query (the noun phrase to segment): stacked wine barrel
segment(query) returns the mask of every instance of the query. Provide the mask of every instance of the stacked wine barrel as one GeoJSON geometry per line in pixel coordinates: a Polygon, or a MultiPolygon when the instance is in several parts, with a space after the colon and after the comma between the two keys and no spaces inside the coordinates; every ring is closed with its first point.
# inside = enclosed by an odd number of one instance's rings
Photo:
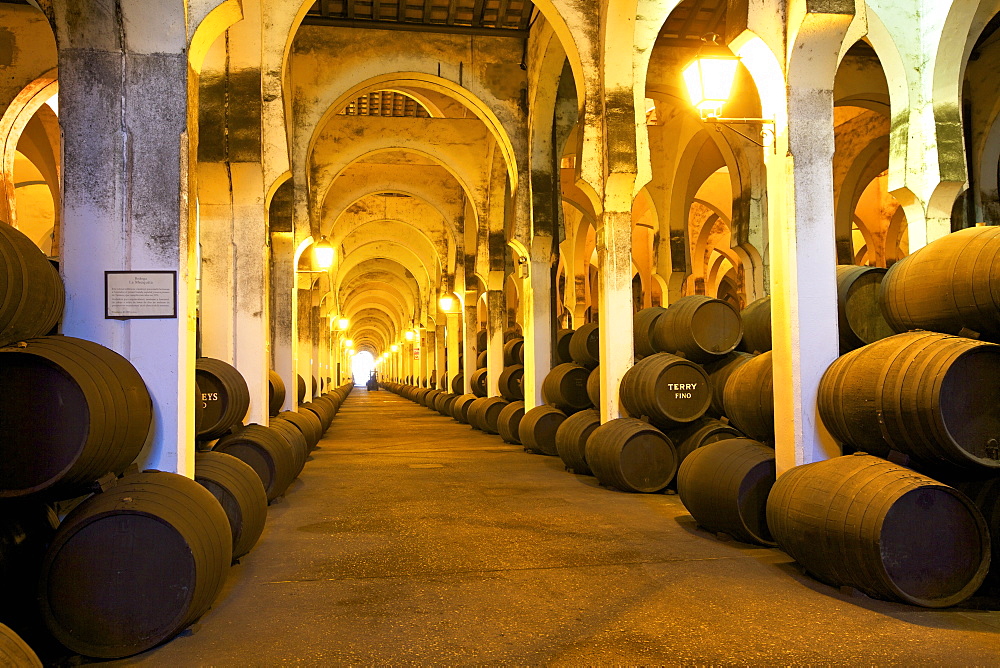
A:
{"type": "MultiPolygon", "coordinates": [[[[893,265],[879,280],[878,297],[885,323],[897,333],[853,348],[844,345],[845,327],[841,327],[842,349],[848,349],[825,373],[819,387],[819,414],[824,424],[850,455],[793,469],[777,481],[767,507],[768,524],[777,543],[819,579],[838,586],[850,586],[875,597],[932,607],[955,605],[974,593],[984,581],[1000,587],[996,567],[990,575],[990,554],[997,555],[1000,523],[1000,345],[1000,302],[1000,228],[980,227],[959,231],[935,241],[893,265]],[[815,513],[804,509],[829,509],[832,521],[814,521],[815,513]],[[837,518],[864,517],[864,522],[848,522],[837,518]]],[[[872,292],[872,285],[862,285],[860,292],[872,292]]]]}

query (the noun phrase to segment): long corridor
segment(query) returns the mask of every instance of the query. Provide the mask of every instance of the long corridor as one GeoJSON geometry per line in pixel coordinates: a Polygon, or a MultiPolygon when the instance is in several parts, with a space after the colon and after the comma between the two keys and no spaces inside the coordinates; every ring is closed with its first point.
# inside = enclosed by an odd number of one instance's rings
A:
{"type": "Polygon", "coordinates": [[[109,665],[176,666],[372,665],[805,665],[997,665],[1000,661],[1000,612],[968,607],[939,611],[883,602],[827,587],[803,575],[783,552],[719,540],[696,527],[676,495],[631,495],[600,488],[594,478],[568,474],[558,458],[530,454],[385,391],[367,392],[360,387],[349,397],[297,482],[269,508],[267,525],[258,546],[233,567],[225,592],[194,627],[160,648],[109,665]]]}

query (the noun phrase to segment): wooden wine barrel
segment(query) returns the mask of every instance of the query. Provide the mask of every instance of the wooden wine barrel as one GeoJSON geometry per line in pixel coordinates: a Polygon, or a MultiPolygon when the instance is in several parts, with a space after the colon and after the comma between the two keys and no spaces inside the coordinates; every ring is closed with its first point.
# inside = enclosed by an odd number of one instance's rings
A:
{"type": "Polygon", "coordinates": [[[297,403],[302,403],[306,397],[307,389],[305,381],[301,375],[297,375],[297,403]]]}
{"type": "Polygon", "coordinates": [[[523,353],[524,339],[520,337],[510,339],[503,345],[503,354],[504,366],[508,366],[522,363],[523,353]]]}
{"type": "Polygon", "coordinates": [[[771,317],[771,300],[769,296],[750,302],[741,313],[744,334],[740,349],[748,353],[762,353],[772,350],[771,317]]]}
{"type": "Polygon", "coordinates": [[[203,407],[202,420],[196,427],[196,439],[201,440],[212,440],[220,437],[237,424],[241,424],[249,409],[250,401],[249,390],[245,380],[236,368],[223,361],[211,358],[203,357],[196,360],[196,377],[201,393],[203,407]]]}
{"type": "Polygon", "coordinates": [[[885,455],[890,448],[926,462],[944,461],[962,467],[1000,469],[1000,403],[997,399],[997,383],[1000,378],[1000,346],[948,335],[928,332],[911,332],[890,337],[851,352],[837,359],[824,374],[819,387],[819,411],[824,423],[837,439],[869,452],[885,455]]]}
{"type": "Polygon", "coordinates": [[[464,376],[460,370],[451,380],[451,386],[452,393],[461,395],[464,391],[464,376]]]}
{"type": "Polygon", "coordinates": [[[477,332],[476,344],[478,351],[486,351],[488,344],[488,332],[486,329],[482,329],[477,332]]]}
{"type": "Polygon", "coordinates": [[[309,411],[315,415],[320,422],[323,434],[327,431],[332,423],[333,417],[333,413],[327,405],[314,401],[302,403],[299,407],[298,412],[309,411]]]}
{"type": "Polygon", "coordinates": [[[738,367],[753,357],[748,353],[735,351],[715,361],[702,365],[708,375],[712,391],[711,403],[709,412],[717,417],[727,416],[724,402],[725,394],[725,387],[729,377],[738,367]]]}
{"type": "Polygon", "coordinates": [[[684,459],[693,451],[711,443],[736,438],[742,438],[743,434],[731,425],[710,417],[703,417],[666,433],[674,445],[677,453],[679,466],[683,464],[684,459]]]}
{"type": "Polygon", "coordinates": [[[195,481],[172,473],[149,471],[126,477],[108,491],[91,496],[66,517],[44,559],[38,599],[49,630],[58,641],[74,652],[96,658],[121,658],[143,652],[174,636],[204,613],[222,590],[232,559],[232,538],[226,513],[212,494],[195,481]]]}
{"type": "Polygon", "coordinates": [[[498,380],[498,388],[502,397],[509,401],[514,401],[523,400],[524,396],[522,382],[524,371],[524,366],[520,364],[517,364],[505,367],[498,380]]]}
{"type": "Polygon", "coordinates": [[[316,447],[324,432],[319,418],[313,413],[305,408],[303,410],[284,412],[278,415],[282,418],[292,422],[298,427],[304,424],[308,424],[308,433],[304,430],[300,428],[306,439],[311,449],[316,447]]]}
{"type": "Polygon", "coordinates": [[[44,668],[35,651],[12,630],[5,625],[0,624],[0,665],[12,668],[44,668]]]}
{"type": "Polygon", "coordinates": [[[433,404],[433,409],[439,413],[444,413],[444,405],[448,397],[453,395],[441,390],[436,390],[437,394],[432,400],[433,404]]]}
{"type": "Polygon", "coordinates": [[[591,369],[598,364],[600,354],[599,341],[600,331],[597,323],[590,323],[577,328],[570,339],[569,352],[574,363],[591,369]]]}
{"type": "Polygon", "coordinates": [[[452,407],[452,415],[459,423],[468,424],[468,411],[471,406],[472,402],[478,398],[480,398],[473,394],[466,394],[458,396],[452,407]]]}
{"type": "Polygon", "coordinates": [[[238,458],[251,466],[262,482],[269,502],[281,495],[295,478],[295,456],[287,441],[276,430],[257,424],[250,424],[237,432],[220,439],[215,445],[212,451],[228,454],[238,458]]]}
{"type": "Polygon", "coordinates": [[[319,392],[319,384],[316,376],[312,376],[312,384],[310,388],[309,396],[310,400],[316,396],[319,392]]]}
{"type": "Polygon", "coordinates": [[[879,292],[881,284],[886,272],[885,268],[848,265],[837,265],[838,313],[841,354],[895,334],[886,320],[880,307],[879,292]]]}
{"type": "Polygon", "coordinates": [[[586,460],[586,443],[590,435],[600,424],[600,413],[595,408],[578,412],[566,418],[559,426],[555,435],[555,444],[557,453],[564,463],[567,469],[578,475],[592,475],[586,460]]]}
{"type": "Polygon", "coordinates": [[[600,372],[600,364],[591,370],[587,380],[586,389],[587,395],[592,405],[596,408],[600,408],[600,393],[601,389],[600,372]]]}
{"type": "Polygon", "coordinates": [[[972,502],[984,517],[991,539],[991,567],[987,574],[981,593],[984,589],[989,594],[1000,594],[1000,477],[992,476],[985,479],[970,480],[958,482],[954,486],[969,497],[972,502]]]}
{"type": "Polygon", "coordinates": [[[631,367],[622,378],[620,389],[620,401],[633,417],[648,417],[653,424],[668,429],[700,418],[707,410],[711,402],[711,388],[707,374],[699,365],[670,353],[657,353],[641,360],[631,367]]]}
{"type": "Polygon", "coordinates": [[[543,380],[542,389],[543,401],[564,411],[571,413],[591,407],[590,399],[587,393],[587,384],[590,372],[586,367],[572,363],[559,365],[551,370],[543,380]]]}
{"type": "Polygon", "coordinates": [[[427,389],[423,396],[422,403],[423,405],[431,410],[436,410],[435,406],[435,402],[439,393],[439,391],[435,389],[427,389]]]}
{"type": "Polygon", "coordinates": [[[7,224],[0,222],[0,347],[13,342],[45,336],[51,332],[61,317],[65,300],[64,286],[57,271],[37,246],[23,233],[7,224]]]}
{"type": "Polygon", "coordinates": [[[482,350],[478,355],[477,360],[477,369],[482,369],[487,367],[488,363],[488,353],[486,350],[482,350]]]}
{"type": "Polygon", "coordinates": [[[489,434],[498,434],[498,420],[501,412],[508,402],[500,397],[479,398],[470,405],[468,413],[468,418],[470,425],[477,429],[489,434]]]}
{"type": "Polygon", "coordinates": [[[554,343],[554,357],[557,364],[570,363],[574,361],[570,352],[570,344],[575,330],[569,329],[562,329],[557,331],[554,343]]]}
{"type": "Polygon", "coordinates": [[[518,434],[520,443],[524,446],[525,450],[553,456],[557,456],[555,441],[555,435],[558,428],[567,417],[565,413],[555,407],[543,404],[525,412],[518,426],[518,434]]]}
{"type": "Polygon", "coordinates": [[[687,359],[697,362],[709,362],[734,350],[742,338],[743,330],[740,314],[733,306],[723,300],[710,298],[703,295],[689,295],[672,303],[656,321],[653,333],[653,346],[657,351],[671,353],[682,352],[687,359]]]}
{"type": "Polygon", "coordinates": [[[774,484],[767,503],[767,524],[778,545],[817,578],[834,586],[851,586],[872,597],[936,608],[958,604],[976,591],[984,579],[990,562],[990,541],[985,520],[969,499],[961,492],[908,469],[862,452],[789,469],[774,484]]]}
{"type": "Polygon", "coordinates": [[[775,480],[775,455],[774,450],[756,441],[743,438],[733,438],[708,444],[691,452],[680,465],[677,476],[677,490],[682,502],[699,525],[715,533],[724,533],[740,541],[768,546],[776,545],[767,527],[766,508],[768,495],[775,480]]]}
{"type": "Polygon", "coordinates": [[[280,412],[285,399],[285,387],[280,375],[272,370],[268,370],[269,407],[269,415],[273,417],[280,412]]]}
{"type": "Polygon", "coordinates": [[[270,428],[284,440],[291,450],[293,455],[293,478],[297,477],[301,472],[309,456],[310,448],[303,433],[293,424],[290,421],[282,419],[272,419],[269,424],[270,428]]]}
{"type": "Polygon", "coordinates": [[[984,339],[1000,342],[1000,272],[997,268],[1000,261],[1000,227],[985,226],[960,230],[934,241],[894,264],[882,280],[880,296],[883,311],[889,324],[898,332],[921,329],[959,335],[963,329],[981,334],[984,339]]]}
{"type": "Polygon", "coordinates": [[[443,410],[440,412],[449,417],[454,417],[454,406],[458,399],[462,395],[448,394],[443,402],[443,410]]]}
{"type": "Polygon", "coordinates": [[[488,394],[488,370],[484,367],[473,372],[471,378],[471,390],[474,395],[478,397],[486,397],[488,394]]]}
{"type": "Polygon", "coordinates": [[[489,398],[485,397],[477,397],[477,398],[469,404],[468,408],[465,413],[468,424],[474,429],[482,431],[478,418],[479,418],[479,409],[482,403],[486,402],[489,398]]]}
{"type": "Polygon", "coordinates": [[[526,345],[522,345],[517,348],[517,358],[516,363],[521,364],[525,364],[525,359],[527,351],[526,345]]]}
{"type": "Polygon", "coordinates": [[[228,519],[232,540],[232,560],[236,561],[251,550],[258,540],[264,528],[267,514],[267,496],[260,479],[252,468],[240,459],[220,452],[209,451],[196,454],[194,479],[206,489],[218,500],[228,519]]]}
{"type": "Polygon", "coordinates": [[[521,326],[519,324],[515,323],[503,331],[503,335],[502,333],[503,342],[506,343],[512,339],[517,338],[523,338],[521,326]]]}
{"type": "Polygon", "coordinates": [[[640,310],[634,314],[633,325],[634,352],[637,358],[649,356],[657,352],[653,344],[653,337],[657,322],[667,309],[660,307],[648,307],[640,310]]]}
{"type": "Polygon", "coordinates": [[[666,435],[653,426],[634,418],[618,418],[605,423],[592,432],[586,443],[585,456],[589,467],[601,484],[624,491],[650,493],[662,490],[673,480],[677,470],[677,456],[672,443],[666,435]]]}
{"type": "Polygon", "coordinates": [[[64,336],[35,338],[0,351],[0,497],[15,497],[44,491],[52,498],[69,498],[82,494],[81,488],[109,472],[121,474],[139,454],[146,440],[152,420],[152,402],[143,380],[128,360],[107,348],[91,342],[64,336]]]}
{"type": "Polygon", "coordinates": [[[523,401],[515,401],[508,404],[503,408],[498,416],[497,423],[497,432],[506,443],[520,444],[519,426],[525,412],[525,405],[523,401]]]}
{"type": "Polygon", "coordinates": [[[767,442],[774,441],[774,409],[772,356],[770,351],[753,357],[740,365],[730,373],[724,388],[724,403],[726,415],[735,427],[752,439],[767,442]]]}
{"type": "Polygon", "coordinates": [[[340,401],[331,395],[326,394],[317,398],[312,402],[314,403],[328,407],[331,413],[331,420],[339,411],[340,401]]]}

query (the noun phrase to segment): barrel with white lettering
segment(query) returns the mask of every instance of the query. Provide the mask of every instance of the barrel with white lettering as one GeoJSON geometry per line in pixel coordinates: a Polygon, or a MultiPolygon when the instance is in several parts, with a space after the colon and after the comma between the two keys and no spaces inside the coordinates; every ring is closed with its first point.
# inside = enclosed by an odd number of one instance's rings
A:
{"type": "Polygon", "coordinates": [[[249,409],[250,401],[249,391],[246,381],[235,367],[221,360],[203,357],[196,360],[196,375],[198,386],[201,390],[202,408],[201,420],[196,426],[196,439],[207,441],[216,439],[224,435],[234,426],[241,423],[249,409]]]}
{"type": "Polygon", "coordinates": [[[637,417],[648,417],[651,423],[667,429],[698,419],[706,412],[711,402],[711,389],[707,374],[699,365],[669,353],[657,353],[641,360],[628,370],[622,379],[620,393],[622,404],[631,415],[637,417]]]}

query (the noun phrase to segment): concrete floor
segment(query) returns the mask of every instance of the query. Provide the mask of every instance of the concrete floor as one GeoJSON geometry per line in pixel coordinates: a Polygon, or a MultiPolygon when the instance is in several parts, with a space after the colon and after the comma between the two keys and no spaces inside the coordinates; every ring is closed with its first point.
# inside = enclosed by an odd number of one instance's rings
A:
{"type": "Polygon", "coordinates": [[[233,568],[227,587],[214,606],[194,627],[165,645],[138,656],[108,664],[117,666],[436,665],[653,665],[1000,665],[1000,612],[995,604],[975,600],[962,608],[940,611],[882,602],[844,593],[806,578],[783,552],[718,540],[697,528],[676,496],[626,494],[599,488],[593,478],[566,474],[559,459],[530,454],[392,394],[355,389],[299,479],[269,510],[268,525],[258,546],[233,568]]]}

